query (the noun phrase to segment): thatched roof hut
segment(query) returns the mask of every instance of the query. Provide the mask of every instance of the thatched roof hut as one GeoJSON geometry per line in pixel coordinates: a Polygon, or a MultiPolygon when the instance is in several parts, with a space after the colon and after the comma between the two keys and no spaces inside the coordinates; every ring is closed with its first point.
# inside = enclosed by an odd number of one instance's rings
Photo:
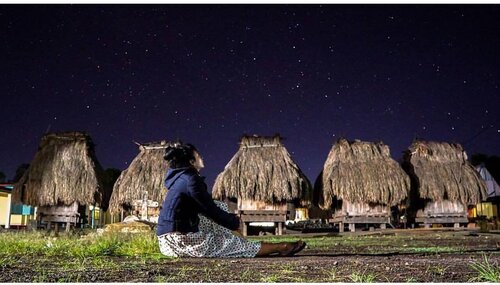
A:
{"type": "Polygon", "coordinates": [[[141,200],[145,191],[147,190],[148,200],[156,201],[161,204],[166,194],[167,190],[164,186],[164,180],[168,165],[163,158],[165,152],[165,148],[169,145],[165,140],[160,142],[154,142],[143,144],[139,144],[139,153],[131,163],[129,167],[121,173],[114,185],[109,208],[110,213],[117,213],[124,209],[130,208],[134,200],[141,200]]]}
{"type": "Polygon", "coordinates": [[[272,137],[256,136],[243,136],[240,141],[240,148],[226,166],[223,172],[218,175],[214,185],[212,194],[214,198],[218,199],[233,198],[257,201],[264,201],[268,203],[285,202],[299,202],[303,205],[310,204],[312,189],[310,182],[293,160],[283,145],[279,134],[272,137]]]}
{"type": "Polygon", "coordinates": [[[94,145],[89,134],[78,132],[64,132],[62,133],[51,133],[43,136],[37,152],[29,167],[14,187],[13,197],[14,201],[34,206],[67,206],[76,202],[81,205],[99,205],[106,209],[108,201],[104,201],[105,191],[102,181],[103,170],[95,156],[94,145]]]}
{"type": "Polygon", "coordinates": [[[464,205],[469,205],[476,204],[486,198],[486,185],[474,168],[467,160],[467,156],[461,145],[454,143],[436,142],[417,140],[416,139],[405,153],[403,165],[405,169],[413,179],[420,198],[435,201],[441,201],[446,200],[455,201],[459,201],[464,205]]]}
{"type": "Polygon", "coordinates": [[[392,206],[396,205],[406,198],[410,188],[410,179],[396,161],[391,158],[389,147],[381,142],[377,143],[358,141],[350,142],[345,139],[339,139],[333,146],[325,162],[324,167],[315,184],[315,202],[323,209],[329,209],[338,200],[348,201],[351,203],[380,204],[388,206],[392,206]]]}

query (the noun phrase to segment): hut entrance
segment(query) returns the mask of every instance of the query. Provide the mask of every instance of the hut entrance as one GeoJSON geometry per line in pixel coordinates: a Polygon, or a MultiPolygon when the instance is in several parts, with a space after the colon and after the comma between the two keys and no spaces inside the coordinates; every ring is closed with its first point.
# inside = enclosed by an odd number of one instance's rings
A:
{"type": "Polygon", "coordinates": [[[272,204],[261,201],[257,201],[246,199],[238,199],[238,208],[236,212],[240,218],[242,223],[242,232],[243,236],[248,236],[248,227],[250,223],[274,223],[275,233],[278,235],[282,235],[284,231],[284,225],[287,219],[288,210],[287,209],[287,202],[272,204]]]}
{"type": "Polygon", "coordinates": [[[468,224],[467,211],[465,206],[459,201],[441,200],[443,201],[434,201],[428,202],[423,210],[422,209],[418,210],[415,219],[416,223],[424,224],[425,227],[428,228],[432,226],[432,224],[454,224],[454,228],[459,228],[461,224],[468,224]]]}
{"type": "MultiPolygon", "coordinates": [[[[339,226],[339,232],[344,232],[344,226],[347,224],[350,231],[355,233],[356,224],[376,224],[380,225],[380,229],[385,229],[387,224],[391,225],[391,215],[389,207],[379,204],[357,203],[351,203],[347,201],[344,201],[341,208],[336,210],[330,222],[339,226]]],[[[375,227],[370,227],[371,231],[375,227]]]]}
{"type": "Polygon", "coordinates": [[[60,226],[64,227],[66,231],[69,231],[72,225],[74,229],[80,218],[80,214],[78,210],[79,206],[77,202],[75,202],[68,206],[63,205],[53,206],[44,206],[38,207],[37,212],[37,221],[39,227],[44,227],[48,230],[50,230],[53,224],[56,232],[58,231],[60,226]]]}
{"type": "Polygon", "coordinates": [[[146,220],[152,222],[157,222],[158,220],[160,208],[159,207],[159,202],[148,199],[148,192],[144,191],[142,199],[133,201],[132,206],[133,211],[139,219],[144,220],[146,220]]]}

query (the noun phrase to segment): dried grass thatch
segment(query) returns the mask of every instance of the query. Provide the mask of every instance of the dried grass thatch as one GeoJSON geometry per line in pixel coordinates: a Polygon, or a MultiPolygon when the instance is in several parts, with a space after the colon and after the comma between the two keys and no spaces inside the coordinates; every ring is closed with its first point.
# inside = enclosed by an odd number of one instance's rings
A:
{"type": "Polygon", "coordinates": [[[62,133],[51,133],[43,136],[37,152],[28,169],[14,186],[13,197],[14,201],[34,206],[55,206],[70,205],[76,202],[82,205],[99,205],[103,208],[107,207],[107,201],[103,200],[105,190],[102,183],[103,171],[95,156],[94,145],[89,135],[85,133],[75,132],[66,132],[62,133]]]}
{"type": "Polygon", "coordinates": [[[403,165],[416,184],[418,194],[421,199],[429,199],[433,201],[440,201],[444,200],[459,201],[466,205],[476,204],[486,198],[486,186],[480,176],[473,167],[467,160],[467,156],[464,150],[460,144],[450,143],[431,142],[419,140],[414,141],[405,154],[403,165]]]}
{"type": "Polygon", "coordinates": [[[308,205],[311,199],[310,197],[312,188],[308,179],[301,171],[281,142],[281,136],[277,135],[272,137],[250,136],[243,136],[240,141],[240,146],[238,151],[226,166],[223,172],[218,175],[213,188],[213,197],[217,199],[232,198],[267,202],[271,203],[287,201],[299,201],[303,205],[308,205]]]}
{"type": "Polygon", "coordinates": [[[166,141],[143,144],[139,144],[139,153],[127,169],[123,171],[117,180],[114,185],[109,208],[110,213],[118,213],[123,209],[130,208],[134,200],[141,200],[145,191],[147,191],[148,199],[157,202],[161,204],[166,194],[167,190],[164,186],[164,180],[165,174],[168,169],[168,164],[163,158],[165,148],[170,145],[166,141]]]}
{"type": "Polygon", "coordinates": [[[391,206],[396,205],[406,198],[410,189],[410,179],[396,161],[391,158],[389,147],[381,142],[377,143],[357,141],[350,142],[345,139],[339,139],[333,146],[328,156],[323,169],[315,185],[315,196],[318,197],[316,203],[323,209],[329,209],[335,200],[339,200],[348,201],[352,203],[368,203],[381,204],[391,206]]]}

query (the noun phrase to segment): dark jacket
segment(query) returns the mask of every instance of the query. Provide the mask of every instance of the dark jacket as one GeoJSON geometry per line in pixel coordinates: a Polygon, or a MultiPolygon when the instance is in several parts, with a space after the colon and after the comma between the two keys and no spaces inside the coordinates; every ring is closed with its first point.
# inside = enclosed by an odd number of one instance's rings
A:
{"type": "Polygon", "coordinates": [[[239,228],[239,220],[237,215],[228,213],[219,208],[213,201],[204,182],[204,177],[201,177],[196,169],[190,167],[186,168],[169,169],[166,174],[165,185],[168,191],[159,216],[157,232],[157,236],[172,232],[177,232],[186,233],[199,231],[198,227],[199,221],[198,214],[202,214],[217,223],[231,230],[235,230],[239,228]]]}

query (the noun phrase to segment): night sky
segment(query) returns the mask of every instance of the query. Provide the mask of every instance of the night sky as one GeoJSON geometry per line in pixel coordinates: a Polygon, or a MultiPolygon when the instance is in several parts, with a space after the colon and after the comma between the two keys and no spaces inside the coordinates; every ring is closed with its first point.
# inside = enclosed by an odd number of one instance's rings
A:
{"type": "Polygon", "coordinates": [[[0,6],[0,88],[2,112],[2,135],[0,139],[0,168],[11,180],[20,163],[29,163],[35,155],[41,136],[46,132],[84,131],[89,133],[96,145],[96,155],[103,167],[126,168],[139,151],[133,141],[144,142],[179,139],[197,145],[205,160],[204,174],[209,187],[237,150],[239,138],[244,134],[272,135],[280,133],[289,152],[311,181],[316,179],[332,145],[339,138],[382,141],[390,146],[392,156],[397,160],[415,138],[462,143],[469,155],[480,152],[490,155],[500,155],[500,5],[161,5],[4,5],[0,6]]]}

